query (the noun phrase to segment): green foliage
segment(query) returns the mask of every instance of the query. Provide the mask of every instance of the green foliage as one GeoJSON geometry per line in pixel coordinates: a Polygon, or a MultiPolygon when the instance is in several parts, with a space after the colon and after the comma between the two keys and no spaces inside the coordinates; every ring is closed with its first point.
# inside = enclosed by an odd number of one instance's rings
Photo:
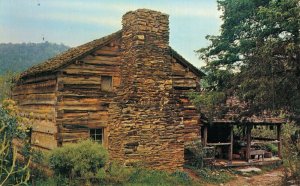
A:
{"type": "Polygon", "coordinates": [[[6,72],[6,73],[0,76],[0,102],[2,102],[4,100],[9,98],[11,94],[11,90],[13,83],[13,78],[15,75],[14,73],[10,72],[6,72]]]}
{"type": "Polygon", "coordinates": [[[129,180],[134,171],[134,169],[130,167],[125,167],[120,164],[116,162],[111,162],[106,168],[106,170],[103,169],[98,172],[97,177],[103,184],[113,184],[111,183],[118,184],[127,183],[129,180]]]}
{"type": "Polygon", "coordinates": [[[296,133],[300,131],[300,128],[294,123],[289,123],[284,125],[283,132],[283,155],[284,165],[286,173],[286,179],[291,179],[296,180],[299,185],[300,182],[300,138],[297,138],[299,139],[293,137],[296,133]]]}
{"type": "Polygon", "coordinates": [[[201,94],[193,92],[189,93],[189,97],[193,103],[201,112],[206,114],[206,117],[211,121],[213,118],[222,113],[222,111],[219,106],[220,106],[220,104],[225,102],[226,97],[224,93],[223,92],[213,91],[204,91],[206,92],[202,92],[201,94]]]}
{"type": "Polygon", "coordinates": [[[266,143],[265,148],[266,150],[272,152],[273,154],[277,154],[278,152],[278,146],[274,144],[269,144],[271,143],[267,144],[266,143]]]}
{"type": "Polygon", "coordinates": [[[168,186],[177,185],[200,185],[191,179],[187,173],[180,171],[176,171],[171,174],[165,171],[155,170],[151,170],[140,167],[127,167],[115,162],[107,164],[106,168],[99,168],[97,172],[96,177],[90,179],[90,182],[83,182],[84,178],[79,179],[77,178],[69,179],[65,177],[60,175],[56,175],[55,177],[49,178],[45,180],[38,180],[34,183],[39,186],[50,185],[95,185],[131,185],[129,186],[138,185],[164,185],[168,186]]]}
{"type": "Polygon", "coordinates": [[[29,159],[26,165],[19,164],[17,161],[17,150],[13,143],[13,139],[18,138],[25,139],[26,135],[24,129],[19,125],[20,118],[17,117],[16,112],[16,108],[12,101],[5,101],[0,109],[0,185],[7,185],[26,184],[29,179],[30,174],[28,169],[29,163],[29,159]]]}
{"type": "Polygon", "coordinates": [[[203,158],[205,158],[205,150],[203,148],[202,144],[200,140],[198,140],[190,143],[185,146],[185,156],[189,157],[189,159],[191,159],[189,163],[188,161],[188,164],[194,167],[201,168],[203,167],[204,162],[203,158]]]}
{"type": "Polygon", "coordinates": [[[265,137],[267,136],[269,138],[276,139],[277,137],[277,131],[275,127],[274,126],[271,130],[269,126],[258,126],[253,128],[252,128],[251,132],[253,137],[265,137]]]}
{"type": "Polygon", "coordinates": [[[49,162],[50,168],[54,171],[57,176],[62,176],[71,179],[79,178],[84,180],[89,181],[89,179],[94,178],[98,172],[98,170],[104,167],[108,159],[108,153],[101,144],[96,143],[89,140],[85,140],[75,144],[67,144],[63,147],[57,148],[51,151],[49,157],[49,162]]]}
{"type": "Polygon", "coordinates": [[[14,72],[20,72],[34,65],[39,63],[60,53],[67,50],[69,47],[62,44],[57,44],[46,42],[42,43],[28,43],[14,44],[10,43],[6,44],[0,44],[0,75],[4,74],[4,73],[9,71],[14,72]]]}
{"type": "Polygon", "coordinates": [[[135,170],[131,176],[129,181],[127,185],[171,185],[191,185],[195,184],[186,173],[178,171],[177,171],[172,174],[170,174],[164,171],[153,170],[143,169],[135,169],[135,170]]]}
{"type": "Polygon", "coordinates": [[[223,21],[221,28],[221,34],[218,36],[206,36],[211,43],[208,47],[198,50],[201,59],[205,61],[206,65],[203,69],[207,74],[206,80],[210,89],[217,91],[224,91],[228,95],[232,94],[237,95],[244,100],[250,105],[250,109],[256,112],[269,109],[283,109],[292,112],[300,112],[300,52],[300,22],[300,9],[299,0],[239,0],[218,0],[219,9],[223,12],[221,17],[223,21]]]}

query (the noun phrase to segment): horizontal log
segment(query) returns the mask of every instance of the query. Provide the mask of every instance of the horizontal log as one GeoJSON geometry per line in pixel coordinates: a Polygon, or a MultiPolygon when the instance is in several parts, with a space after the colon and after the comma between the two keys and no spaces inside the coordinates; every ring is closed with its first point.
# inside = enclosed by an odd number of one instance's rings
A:
{"type": "Polygon", "coordinates": [[[55,121],[43,120],[35,120],[33,123],[33,125],[32,130],[36,132],[46,133],[50,134],[54,134],[57,133],[57,127],[55,121]]]}
{"type": "Polygon", "coordinates": [[[99,70],[99,69],[92,68],[90,69],[86,69],[82,68],[80,71],[76,68],[67,68],[63,70],[63,73],[73,75],[93,76],[99,76],[103,75],[110,76],[119,76],[119,72],[120,72],[119,68],[114,67],[114,69],[107,69],[106,71],[104,66],[103,69],[99,70]]]}
{"type": "Polygon", "coordinates": [[[183,70],[172,70],[172,76],[179,76],[184,77],[186,74],[187,73],[183,70]]]}
{"type": "Polygon", "coordinates": [[[117,67],[121,65],[122,64],[118,61],[100,61],[96,59],[83,59],[85,60],[81,60],[86,64],[89,65],[93,65],[100,68],[103,67],[101,68],[110,67],[117,67]]]}
{"type": "Polygon", "coordinates": [[[95,56],[89,55],[82,59],[83,61],[86,60],[98,60],[100,62],[111,62],[116,63],[114,62],[120,63],[121,59],[120,57],[104,56],[99,55],[95,56]]]}
{"type": "Polygon", "coordinates": [[[34,94],[22,95],[18,95],[14,96],[14,99],[23,100],[25,99],[30,100],[55,100],[56,98],[56,97],[55,93],[46,93],[44,94],[34,94]]]}
{"type": "Polygon", "coordinates": [[[18,105],[22,105],[20,106],[27,105],[54,105],[56,102],[56,97],[55,93],[47,93],[43,94],[33,94],[17,95],[13,96],[13,99],[18,102],[18,105]]]}
{"type": "Polygon", "coordinates": [[[26,106],[19,106],[20,110],[24,116],[25,115],[30,116],[36,118],[46,119],[50,119],[54,117],[56,112],[54,107],[53,107],[50,109],[40,109],[26,108],[26,106]]]}
{"type": "Polygon", "coordinates": [[[69,124],[61,124],[60,126],[59,124],[60,131],[65,132],[70,132],[74,131],[79,130],[87,131],[88,129],[89,128],[85,125],[83,125],[77,124],[79,125],[69,124]]]}
{"type": "Polygon", "coordinates": [[[28,78],[24,79],[21,80],[22,84],[26,84],[33,83],[41,82],[51,80],[56,80],[57,76],[56,74],[50,74],[48,75],[42,75],[28,78]]]}
{"type": "Polygon", "coordinates": [[[36,113],[25,111],[27,110],[21,110],[20,116],[31,119],[38,120],[44,120],[52,122],[56,121],[55,120],[55,113],[49,114],[40,113],[34,112],[36,113]]]}
{"type": "Polygon", "coordinates": [[[33,83],[27,84],[22,84],[18,85],[15,87],[13,88],[18,89],[18,88],[21,89],[27,89],[25,88],[31,89],[35,89],[44,87],[48,87],[54,85],[56,85],[56,79],[51,79],[53,80],[48,80],[40,82],[33,83]]]}
{"type": "Polygon", "coordinates": [[[102,48],[92,53],[97,54],[99,54],[104,52],[108,52],[112,53],[119,54],[120,49],[119,48],[118,46],[111,47],[109,46],[103,46],[105,47],[100,47],[102,48]]]}
{"type": "Polygon", "coordinates": [[[92,119],[86,120],[82,119],[80,120],[64,119],[58,119],[58,123],[59,121],[63,126],[67,125],[78,126],[82,127],[83,126],[87,128],[91,128],[106,127],[108,126],[108,121],[103,120],[99,119],[93,120],[92,119]]]}
{"type": "Polygon", "coordinates": [[[76,90],[68,89],[67,88],[60,91],[59,96],[63,98],[67,97],[74,98],[76,97],[81,98],[106,98],[106,100],[110,100],[112,98],[116,96],[117,95],[113,92],[103,92],[99,91],[97,92],[89,90],[85,90],[79,89],[76,90]]]}
{"type": "Polygon", "coordinates": [[[46,81],[42,83],[27,84],[15,86],[12,91],[12,95],[17,95],[34,94],[52,93],[56,91],[56,80],[49,80],[51,81],[46,81]]]}
{"type": "Polygon", "coordinates": [[[90,112],[76,113],[62,113],[61,118],[66,119],[75,120],[82,119],[99,120],[108,121],[109,115],[108,111],[98,111],[94,112],[90,112]]]}
{"type": "Polygon", "coordinates": [[[18,104],[20,106],[27,106],[31,105],[42,106],[54,106],[56,104],[56,100],[21,100],[23,101],[19,101],[18,104]]]}
{"type": "Polygon", "coordinates": [[[63,84],[63,85],[60,89],[60,91],[67,90],[72,90],[76,92],[89,92],[93,93],[92,92],[96,93],[100,91],[101,91],[101,85],[99,84],[89,84],[85,83],[87,84],[63,84]]]}
{"type": "Polygon", "coordinates": [[[110,56],[115,57],[120,56],[120,52],[111,51],[105,50],[101,50],[94,52],[93,55],[98,56],[110,56]]]}
{"type": "Polygon", "coordinates": [[[63,110],[65,112],[74,112],[79,111],[83,112],[96,111],[105,111],[109,109],[106,107],[105,107],[98,105],[58,105],[57,110],[60,111],[58,110],[63,110]]]}
{"type": "Polygon", "coordinates": [[[64,69],[65,73],[67,71],[65,70],[71,69],[77,73],[81,71],[88,71],[88,70],[95,73],[96,72],[101,73],[99,74],[105,73],[111,72],[109,73],[116,73],[114,72],[120,71],[120,65],[122,64],[111,66],[105,66],[98,64],[79,64],[81,65],[75,64],[73,64],[64,69]]]}
{"type": "Polygon", "coordinates": [[[230,141],[229,143],[207,143],[207,146],[224,146],[231,145],[230,141]]]}
{"type": "Polygon", "coordinates": [[[41,151],[46,153],[50,150],[53,150],[51,148],[42,144],[31,144],[31,148],[37,151],[41,151]]]}
{"type": "Polygon", "coordinates": [[[68,140],[76,140],[80,139],[89,138],[89,133],[87,132],[80,132],[76,133],[60,133],[59,136],[60,141],[63,141],[61,142],[68,140]]]}
{"type": "Polygon", "coordinates": [[[50,149],[55,149],[53,148],[57,147],[57,140],[56,140],[54,135],[45,133],[36,132],[32,132],[31,140],[32,144],[42,147],[50,149]]]}
{"type": "Polygon", "coordinates": [[[101,81],[100,76],[96,77],[95,76],[93,77],[81,77],[79,76],[75,77],[71,77],[63,76],[65,77],[60,77],[58,81],[64,84],[64,85],[69,84],[71,85],[76,84],[80,85],[84,84],[95,85],[100,86],[101,81]]]}

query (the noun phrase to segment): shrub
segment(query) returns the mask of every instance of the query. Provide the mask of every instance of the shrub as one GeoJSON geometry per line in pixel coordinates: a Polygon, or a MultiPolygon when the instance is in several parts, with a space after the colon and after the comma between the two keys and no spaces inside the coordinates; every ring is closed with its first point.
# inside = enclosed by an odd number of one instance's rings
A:
{"type": "Polygon", "coordinates": [[[295,184],[300,184],[300,138],[295,138],[297,131],[300,131],[300,128],[294,123],[288,123],[284,125],[283,132],[283,159],[286,175],[284,181],[291,180],[295,181],[297,183],[295,184]]]}
{"type": "Polygon", "coordinates": [[[25,132],[27,128],[25,125],[21,123],[23,121],[21,117],[18,116],[18,109],[14,101],[10,100],[5,100],[0,108],[0,166],[0,185],[17,185],[26,184],[29,179],[30,174],[28,169],[29,163],[29,159],[27,163],[22,164],[17,161],[17,148],[13,144],[13,139],[18,138],[22,138],[24,141],[26,136],[25,132]]]}
{"type": "Polygon", "coordinates": [[[266,144],[266,150],[272,152],[274,154],[278,154],[278,147],[274,144],[266,144]]]}
{"type": "Polygon", "coordinates": [[[203,167],[203,159],[205,155],[205,152],[203,148],[200,140],[196,141],[191,142],[185,146],[185,156],[188,157],[188,161],[187,164],[192,166],[200,168],[203,167]]]}
{"type": "Polygon", "coordinates": [[[49,166],[54,172],[56,176],[61,176],[67,178],[70,180],[80,179],[86,181],[90,181],[90,179],[95,178],[99,170],[104,167],[108,159],[108,154],[106,150],[100,144],[93,142],[89,140],[85,140],[75,144],[67,144],[63,147],[57,148],[51,151],[49,157],[49,166]]]}
{"type": "Polygon", "coordinates": [[[214,159],[215,155],[215,149],[210,147],[203,147],[203,146],[200,140],[196,140],[191,142],[185,146],[185,156],[187,159],[187,166],[192,166],[197,168],[201,168],[204,166],[210,166],[212,162],[210,161],[214,159]]]}
{"type": "Polygon", "coordinates": [[[97,175],[98,181],[104,184],[120,184],[128,182],[134,170],[134,168],[130,167],[126,167],[116,162],[112,162],[108,164],[105,170],[103,169],[99,170],[97,175]]]}

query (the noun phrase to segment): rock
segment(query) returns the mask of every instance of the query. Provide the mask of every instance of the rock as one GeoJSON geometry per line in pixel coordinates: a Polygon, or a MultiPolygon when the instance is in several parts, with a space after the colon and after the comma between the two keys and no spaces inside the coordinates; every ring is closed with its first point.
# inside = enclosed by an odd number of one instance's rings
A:
{"type": "Polygon", "coordinates": [[[247,167],[249,168],[238,169],[236,170],[241,172],[243,173],[256,172],[261,172],[261,169],[254,167],[247,167]]]}

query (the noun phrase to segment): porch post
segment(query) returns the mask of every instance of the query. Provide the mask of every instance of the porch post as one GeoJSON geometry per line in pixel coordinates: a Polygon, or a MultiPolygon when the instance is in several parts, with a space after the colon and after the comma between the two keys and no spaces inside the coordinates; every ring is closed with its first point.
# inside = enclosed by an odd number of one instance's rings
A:
{"type": "Polygon", "coordinates": [[[282,127],[281,126],[283,125],[279,124],[277,126],[277,140],[279,141],[278,146],[278,157],[281,158],[282,158],[282,146],[281,133],[281,129],[282,127]]]}
{"type": "Polygon", "coordinates": [[[246,155],[246,161],[248,161],[249,163],[251,156],[250,158],[251,144],[251,125],[246,125],[246,134],[247,140],[246,155]]]}
{"type": "Polygon", "coordinates": [[[204,125],[204,129],[203,140],[203,146],[205,147],[207,144],[207,134],[208,130],[207,132],[207,126],[204,125]]]}
{"type": "Polygon", "coordinates": [[[233,147],[233,124],[230,128],[230,140],[229,153],[228,155],[229,159],[230,164],[232,161],[233,147]]]}

